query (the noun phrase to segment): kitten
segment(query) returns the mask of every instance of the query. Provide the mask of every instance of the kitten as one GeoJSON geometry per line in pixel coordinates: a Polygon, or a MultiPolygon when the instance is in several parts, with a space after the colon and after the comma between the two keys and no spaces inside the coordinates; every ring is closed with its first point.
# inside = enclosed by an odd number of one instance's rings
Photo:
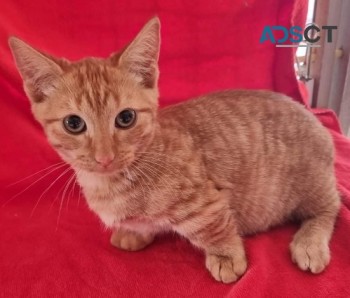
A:
{"type": "Polygon", "coordinates": [[[247,261],[241,236],[267,230],[291,219],[301,220],[301,225],[290,246],[292,260],[303,270],[319,273],[324,270],[330,260],[329,243],[340,204],[333,167],[333,144],[330,136],[316,118],[302,106],[284,95],[266,91],[228,91],[215,93],[158,110],[158,61],[160,41],[158,17],[148,22],[134,40],[122,52],[111,55],[108,59],[88,58],[75,62],[51,57],[36,50],[17,38],[10,38],[9,42],[27,94],[31,101],[33,114],[42,125],[51,144],[63,159],[74,169],[89,206],[112,231],[111,244],[125,250],[136,251],[150,244],[158,232],[170,230],[176,231],[205,252],[207,268],[216,280],[228,283],[236,281],[247,270],[247,261]]]}

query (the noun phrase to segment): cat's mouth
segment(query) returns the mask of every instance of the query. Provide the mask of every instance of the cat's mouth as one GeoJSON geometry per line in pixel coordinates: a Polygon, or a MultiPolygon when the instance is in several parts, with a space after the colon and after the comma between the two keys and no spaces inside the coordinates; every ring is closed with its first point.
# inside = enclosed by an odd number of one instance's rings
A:
{"type": "Polygon", "coordinates": [[[117,159],[107,165],[103,165],[92,161],[93,160],[77,160],[74,162],[67,162],[71,164],[72,164],[74,168],[78,171],[82,171],[92,173],[90,174],[109,175],[113,175],[118,174],[122,172],[131,165],[134,161],[134,160],[133,156],[129,156],[120,160],[117,159]]]}
{"type": "Polygon", "coordinates": [[[109,175],[111,175],[119,172],[122,171],[122,168],[113,164],[106,166],[98,165],[94,165],[82,163],[77,163],[75,166],[75,167],[77,171],[81,171],[88,172],[92,174],[109,175]]]}
{"type": "Polygon", "coordinates": [[[101,174],[112,174],[116,172],[118,172],[121,170],[117,168],[112,166],[108,167],[110,166],[105,167],[103,166],[98,166],[96,167],[95,167],[90,171],[93,172],[101,174]]]}
{"type": "Polygon", "coordinates": [[[130,162],[123,161],[123,162],[114,163],[106,166],[100,165],[98,164],[91,167],[86,167],[86,170],[92,173],[103,175],[110,175],[117,174],[121,172],[123,172],[123,170],[129,166],[130,162]]]}

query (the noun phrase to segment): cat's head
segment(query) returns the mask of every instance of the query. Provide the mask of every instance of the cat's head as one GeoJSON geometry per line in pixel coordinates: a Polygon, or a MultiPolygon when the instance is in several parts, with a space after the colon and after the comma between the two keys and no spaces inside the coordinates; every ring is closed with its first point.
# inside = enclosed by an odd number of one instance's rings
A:
{"type": "Polygon", "coordinates": [[[160,39],[160,24],[158,18],[153,18],[144,27],[133,41],[121,52],[113,54],[108,59],[89,58],[76,62],[51,57],[36,50],[17,38],[10,38],[9,43],[15,59],[17,67],[24,81],[24,88],[31,102],[33,114],[43,127],[50,142],[64,160],[78,170],[107,174],[116,172],[125,168],[133,162],[137,153],[142,151],[152,140],[156,126],[156,118],[158,102],[158,62],[160,39]]]}

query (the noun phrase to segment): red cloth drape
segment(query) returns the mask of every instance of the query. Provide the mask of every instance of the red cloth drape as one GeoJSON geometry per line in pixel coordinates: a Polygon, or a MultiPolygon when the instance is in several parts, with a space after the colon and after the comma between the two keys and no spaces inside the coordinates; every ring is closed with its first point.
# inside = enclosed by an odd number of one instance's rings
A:
{"type": "Polygon", "coordinates": [[[305,297],[350,297],[348,282],[350,274],[350,158],[350,142],[339,134],[336,118],[331,113],[317,111],[318,118],[331,130],[337,149],[336,168],[339,186],[344,196],[344,202],[331,244],[332,260],[326,271],[316,276],[300,271],[290,260],[288,246],[297,227],[289,225],[245,239],[249,263],[248,271],[240,281],[229,286],[214,282],[205,268],[203,255],[184,240],[174,235],[160,236],[153,245],[141,252],[133,253],[119,251],[109,246],[109,232],[104,230],[99,221],[87,208],[82,198],[79,202],[79,188],[67,194],[59,215],[63,183],[70,177],[71,172],[64,176],[38,200],[42,194],[63,169],[56,171],[10,201],[12,197],[43,175],[43,173],[10,187],[8,185],[60,160],[48,144],[42,131],[31,115],[29,103],[25,96],[7,44],[7,38],[11,35],[19,36],[34,46],[53,54],[76,60],[84,56],[106,56],[129,42],[148,19],[157,13],[162,23],[162,47],[160,61],[161,78],[160,83],[161,105],[182,101],[192,96],[215,90],[231,88],[249,88],[270,89],[286,93],[299,101],[303,101],[293,70],[293,50],[275,47],[268,43],[260,44],[259,39],[264,25],[303,26],[307,3],[301,0],[287,1],[282,0],[158,1],[125,0],[77,1],[0,1],[0,240],[0,297],[305,297]]]}

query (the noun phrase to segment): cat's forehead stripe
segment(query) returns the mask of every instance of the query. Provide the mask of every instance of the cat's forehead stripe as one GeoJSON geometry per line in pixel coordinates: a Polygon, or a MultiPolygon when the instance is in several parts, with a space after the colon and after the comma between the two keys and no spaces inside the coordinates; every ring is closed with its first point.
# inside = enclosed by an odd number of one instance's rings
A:
{"type": "Polygon", "coordinates": [[[85,61],[84,63],[80,64],[77,70],[75,77],[79,87],[81,91],[76,97],[76,102],[78,107],[81,108],[84,104],[88,104],[90,108],[99,113],[103,111],[106,107],[110,95],[114,100],[118,100],[118,95],[113,92],[110,85],[111,84],[109,71],[106,65],[97,63],[93,61],[85,61]]]}

